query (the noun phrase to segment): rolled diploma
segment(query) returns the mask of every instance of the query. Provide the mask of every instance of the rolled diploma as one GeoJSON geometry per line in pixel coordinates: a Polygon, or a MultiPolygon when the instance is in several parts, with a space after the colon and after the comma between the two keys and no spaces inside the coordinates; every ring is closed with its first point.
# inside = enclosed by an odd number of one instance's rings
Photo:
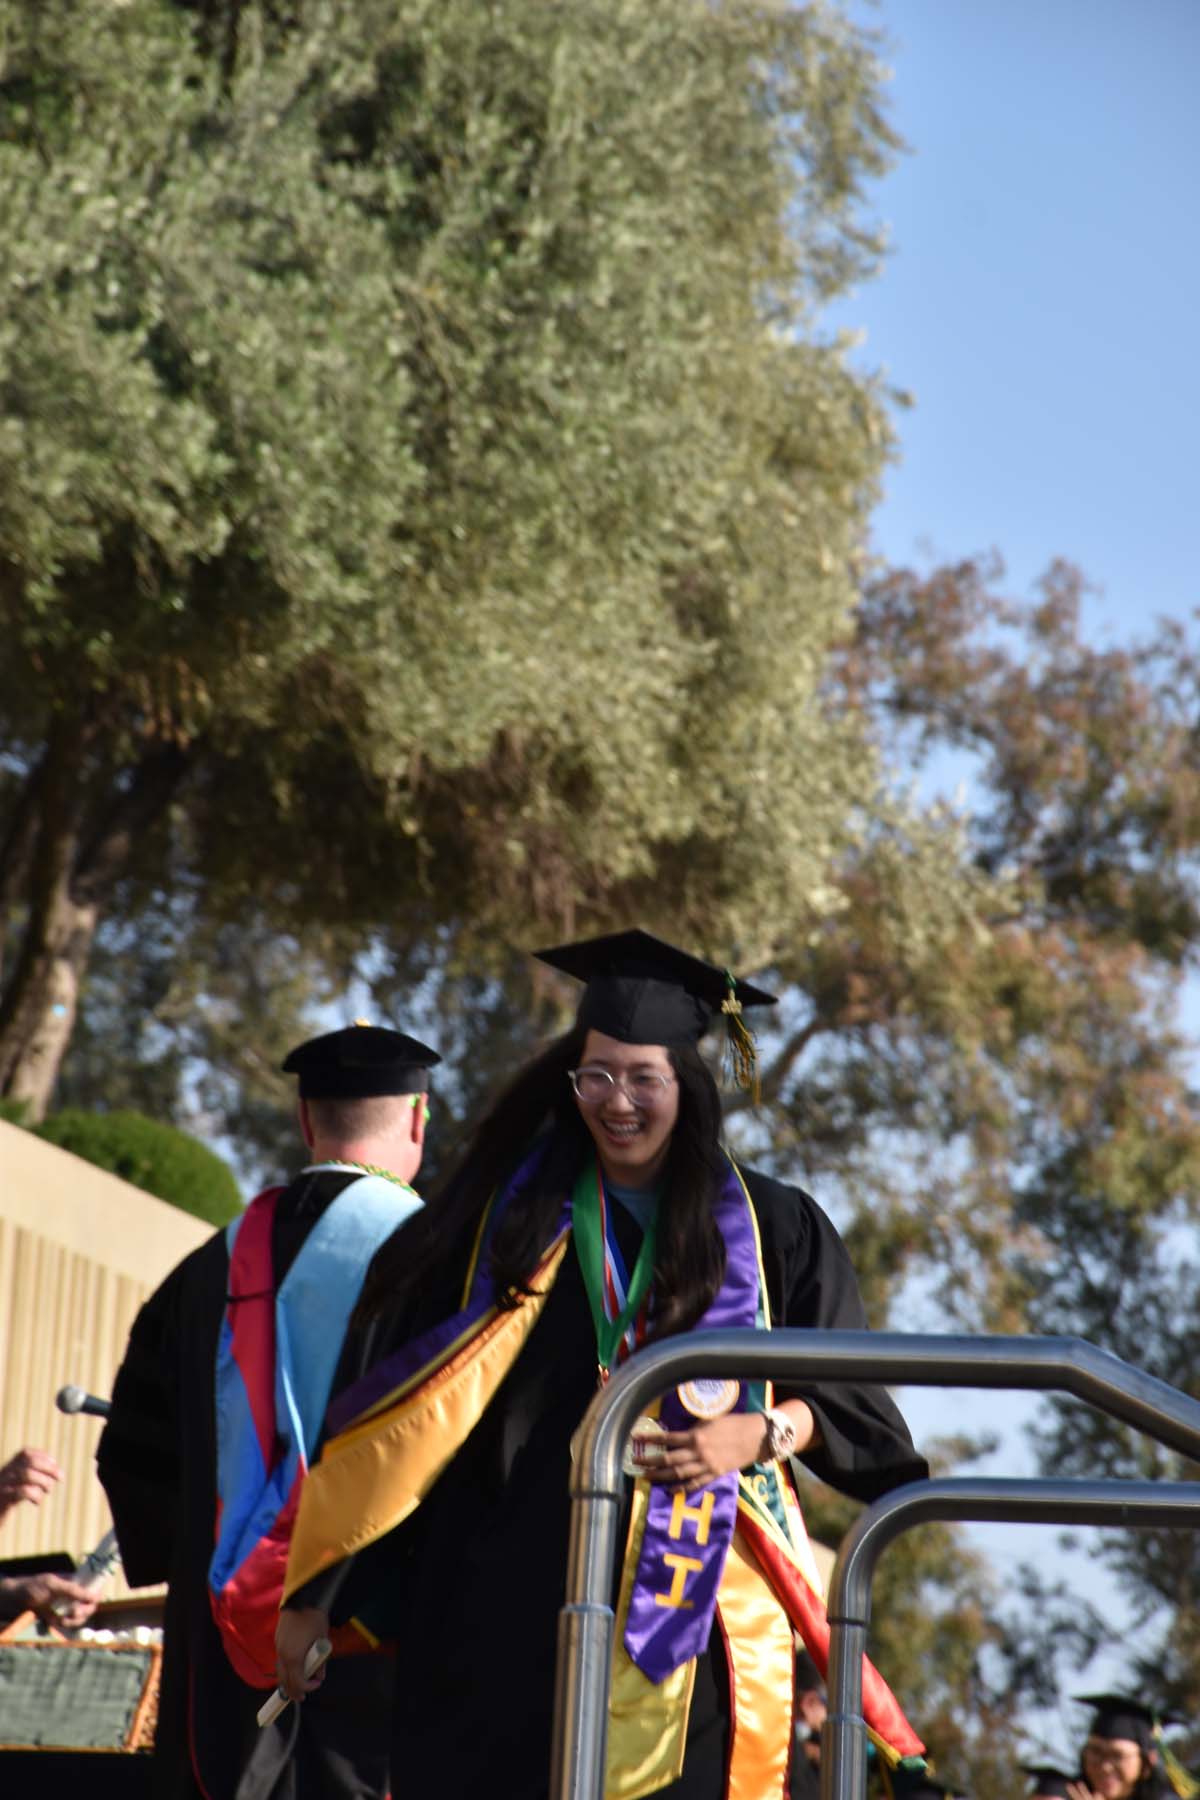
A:
{"type": "MultiPolygon", "coordinates": [[[[260,1728],[268,1725],[278,1718],[290,1703],[289,1697],[283,1688],[277,1688],[267,1699],[257,1713],[257,1721],[260,1728]]],[[[330,1639],[320,1637],[311,1645],[304,1662],[303,1671],[306,1678],[310,1678],[324,1664],[331,1652],[330,1639]]]]}

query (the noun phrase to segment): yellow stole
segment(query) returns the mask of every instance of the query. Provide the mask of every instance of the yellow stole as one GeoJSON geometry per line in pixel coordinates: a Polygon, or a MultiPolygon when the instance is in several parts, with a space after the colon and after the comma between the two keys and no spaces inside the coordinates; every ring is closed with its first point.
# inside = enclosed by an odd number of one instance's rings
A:
{"type": "Polygon", "coordinates": [[[563,1232],[530,1280],[531,1294],[510,1311],[494,1307],[431,1377],[421,1370],[380,1408],[330,1441],[304,1483],[289,1553],[284,1600],[321,1572],[387,1534],[415,1510],[481,1418],[534,1328],[560,1267],[570,1236],[563,1232]]]}
{"type": "MultiPolygon", "coordinates": [[[[560,1269],[569,1238],[565,1230],[546,1253],[521,1304],[508,1311],[493,1307],[452,1346],[438,1369],[421,1369],[330,1443],[305,1480],[289,1555],[284,1598],[326,1569],[385,1535],[415,1510],[483,1414],[532,1332],[560,1269]]],[[[791,1619],[740,1527],[734,1535],[718,1591],[717,1616],[725,1640],[731,1685],[731,1742],[726,1800],[767,1800],[785,1795],[791,1740],[794,1651],[791,1619]]],[[[630,1660],[622,1643],[645,1524],[649,1485],[638,1480],[634,1492],[618,1603],[612,1669],[606,1800],[639,1800],[669,1785],[682,1771],[696,1664],[689,1661],[656,1686],[630,1660]]],[[[823,1602],[822,1589],[796,1499],[781,1471],[789,1533],[768,1521],[772,1544],[823,1602]]],[[[764,1507],[755,1504],[761,1473],[742,1477],[739,1510],[750,1509],[762,1530],[764,1507]]],[[[680,1524],[703,1530],[704,1505],[689,1506],[680,1489],[680,1524]]],[[[758,1243],[760,1292],[768,1305],[758,1243]]]]}
{"type": "MultiPolygon", "coordinates": [[[[729,1668],[731,1735],[726,1800],[785,1800],[790,1757],[795,1648],[791,1620],[740,1530],[734,1533],[718,1589],[717,1612],[729,1668]]],[[[682,1773],[695,1672],[693,1659],[654,1685],[633,1662],[623,1646],[630,1598],[641,1551],[649,1484],[639,1479],[635,1488],[618,1604],[611,1678],[605,1800],[639,1800],[673,1783],[682,1773]]],[[[823,1600],[823,1591],[800,1511],[785,1475],[779,1481],[789,1501],[790,1553],[805,1579],[823,1600]]],[[[754,1228],[764,1320],[769,1328],[769,1305],[757,1218],[747,1192],[746,1202],[754,1228]]],[[[703,1530],[699,1506],[680,1508],[681,1516],[703,1530]]],[[[751,1493],[757,1476],[741,1476],[740,1488],[751,1493]]]]}

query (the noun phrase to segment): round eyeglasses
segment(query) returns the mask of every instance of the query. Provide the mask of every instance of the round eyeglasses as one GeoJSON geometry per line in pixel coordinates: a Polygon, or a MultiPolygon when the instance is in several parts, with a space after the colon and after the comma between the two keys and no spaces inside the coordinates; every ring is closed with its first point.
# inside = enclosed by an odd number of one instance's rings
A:
{"type": "Polygon", "coordinates": [[[611,1099],[618,1090],[623,1092],[632,1105],[641,1108],[651,1107],[661,1102],[675,1078],[654,1071],[642,1070],[620,1078],[614,1077],[608,1070],[598,1067],[584,1067],[568,1072],[574,1090],[580,1101],[589,1106],[599,1106],[611,1099]]]}
{"type": "Polygon", "coordinates": [[[1091,1739],[1085,1743],[1083,1756],[1097,1765],[1120,1769],[1132,1767],[1135,1760],[1140,1763],[1142,1752],[1139,1746],[1131,1740],[1120,1746],[1113,1740],[1100,1741],[1091,1739]]]}

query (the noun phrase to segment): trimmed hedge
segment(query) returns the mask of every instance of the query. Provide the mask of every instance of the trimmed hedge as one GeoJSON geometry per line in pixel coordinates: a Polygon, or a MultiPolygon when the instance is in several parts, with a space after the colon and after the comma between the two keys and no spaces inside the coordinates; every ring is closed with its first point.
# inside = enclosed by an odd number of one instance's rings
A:
{"type": "Polygon", "coordinates": [[[234,1174],[219,1156],[191,1135],[130,1109],[98,1113],[69,1108],[52,1115],[33,1131],[38,1136],[216,1226],[225,1225],[242,1210],[242,1198],[234,1174]]]}

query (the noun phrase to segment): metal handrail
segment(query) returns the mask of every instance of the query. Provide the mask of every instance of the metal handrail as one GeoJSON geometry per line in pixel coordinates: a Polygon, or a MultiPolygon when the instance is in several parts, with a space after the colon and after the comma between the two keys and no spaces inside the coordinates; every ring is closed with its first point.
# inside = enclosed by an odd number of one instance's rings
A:
{"type": "Polygon", "coordinates": [[[620,1458],[634,1422],[647,1405],[681,1380],[711,1376],[766,1377],[789,1382],[859,1380],[892,1384],[1052,1390],[1072,1395],[1200,1462],[1200,1402],[1078,1338],[986,1337],[784,1329],[762,1332],[732,1329],[689,1334],[653,1345],[630,1360],[591,1402],[578,1436],[571,1481],[571,1520],[565,1607],[560,1610],[550,1800],[602,1800],[607,1728],[607,1699],[614,1619],[611,1596],[624,1483],[620,1458]]]}
{"type": "Polygon", "coordinates": [[[862,1712],[862,1665],[870,1619],[872,1579],[880,1553],[902,1532],[930,1520],[1194,1528],[1200,1520],[1200,1483],[991,1478],[946,1478],[909,1484],[877,1500],[854,1521],[840,1546],[830,1581],[827,1614],[830,1626],[828,1680],[829,1709],[823,1726],[820,1771],[820,1800],[837,1800],[864,1794],[867,1776],[867,1734],[862,1712]]]}

